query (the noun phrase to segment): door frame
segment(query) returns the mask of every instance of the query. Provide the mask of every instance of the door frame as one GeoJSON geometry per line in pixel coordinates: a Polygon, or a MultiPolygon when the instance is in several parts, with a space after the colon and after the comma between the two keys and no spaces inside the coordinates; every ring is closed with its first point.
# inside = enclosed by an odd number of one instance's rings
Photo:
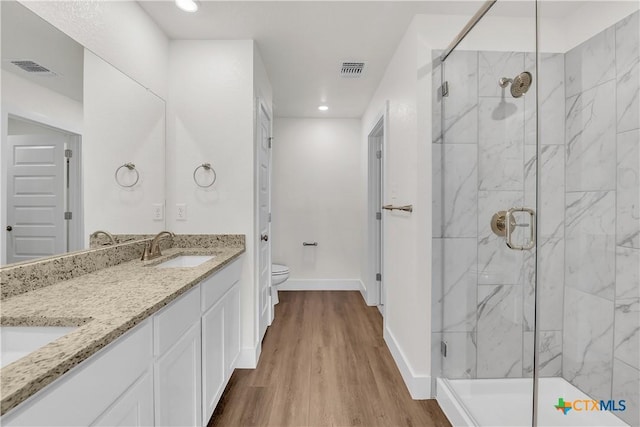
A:
{"type": "MultiPolygon", "coordinates": [[[[82,129],[80,125],[67,121],[29,111],[14,105],[7,105],[3,104],[0,131],[0,198],[7,194],[7,178],[5,174],[8,164],[9,155],[7,151],[8,143],[8,123],[9,119],[24,121],[65,134],[69,136],[69,148],[74,151],[70,163],[69,177],[73,178],[70,185],[68,207],[74,214],[74,219],[67,227],[67,245],[68,251],[75,251],[84,249],[84,217],[82,167],[82,129]]],[[[7,257],[7,239],[0,239],[0,265],[6,265],[7,257]]],[[[4,232],[7,225],[6,203],[2,203],[3,207],[0,211],[0,232],[4,232]]]]}
{"type": "MultiPolygon", "coordinates": [[[[261,318],[260,295],[260,261],[259,257],[260,251],[260,241],[258,237],[260,234],[260,206],[259,202],[260,194],[260,160],[259,156],[260,144],[260,132],[259,132],[261,116],[264,113],[269,121],[269,134],[272,135],[273,127],[273,115],[271,110],[263,98],[259,96],[255,100],[255,122],[254,127],[255,131],[254,146],[254,213],[254,237],[255,241],[254,250],[254,269],[255,273],[254,294],[254,304],[256,339],[256,348],[261,347],[261,342],[264,336],[260,336],[262,318],[261,318]]],[[[271,294],[269,293],[267,328],[270,326],[274,318],[273,304],[271,302],[271,294]]],[[[270,160],[269,177],[269,211],[271,211],[271,151],[269,151],[270,160]]],[[[268,264],[268,278],[270,287],[271,271],[271,259],[269,259],[268,264]]],[[[271,224],[269,220],[268,233],[271,234],[271,224]]],[[[269,249],[269,257],[271,258],[271,248],[269,249]]],[[[266,243],[271,246],[271,239],[266,243]]]]}
{"type": "Polygon", "coordinates": [[[381,215],[379,233],[378,237],[378,226],[375,212],[382,212],[381,205],[385,199],[386,149],[388,138],[388,118],[389,102],[385,101],[383,109],[375,118],[368,134],[367,139],[368,162],[367,183],[367,238],[369,242],[367,246],[367,269],[365,279],[367,283],[366,290],[366,301],[369,306],[377,306],[384,317],[384,303],[387,291],[384,285],[384,237],[385,233],[384,214],[381,215]],[[378,141],[381,147],[380,176],[378,176],[376,164],[377,160],[376,155],[378,141]],[[382,277],[380,282],[376,281],[376,275],[379,271],[382,277]],[[376,192],[379,191],[380,206],[376,201],[378,198],[376,192]]]}

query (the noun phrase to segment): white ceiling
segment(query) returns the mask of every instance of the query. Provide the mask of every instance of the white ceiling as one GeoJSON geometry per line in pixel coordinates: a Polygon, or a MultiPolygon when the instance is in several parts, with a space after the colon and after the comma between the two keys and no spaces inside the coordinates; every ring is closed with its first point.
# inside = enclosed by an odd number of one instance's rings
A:
{"type": "Polygon", "coordinates": [[[2,0],[1,4],[2,10],[1,36],[2,42],[0,50],[1,54],[3,71],[8,71],[33,82],[82,103],[83,97],[83,69],[84,47],[72,39],[22,5],[14,1],[2,0]],[[31,60],[55,72],[57,76],[45,76],[26,72],[12,64],[11,60],[31,60]]]}
{"type": "MultiPolygon", "coordinates": [[[[178,9],[171,0],[138,2],[171,39],[251,39],[255,40],[266,67],[274,91],[274,110],[277,117],[333,117],[356,118],[361,116],[379,83],[392,56],[413,17],[417,14],[440,14],[472,16],[482,4],[483,0],[469,1],[249,1],[238,0],[224,1],[200,1],[200,10],[192,15],[178,9]],[[367,65],[365,75],[358,79],[348,79],[339,77],[339,68],[342,61],[365,61],[367,65]],[[317,105],[325,103],[331,108],[326,112],[318,112],[317,105]]],[[[531,0],[499,0],[490,12],[492,16],[531,17],[535,9],[531,0]]],[[[592,1],[566,1],[543,0],[545,5],[539,9],[543,17],[564,18],[592,1]]]]}
{"type": "Polygon", "coordinates": [[[445,10],[461,13],[473,14],[480,3],[472,1],[409,2],[387,1],[258,1],[205,1],[200,3],[200,11],[191,15],[176,8],[172,1],[142,1],[141,5],[171,39],[251,39],[255,40],[266,67],[274,91],[274,113],[282,117],[333,117],[356,118],[361,116],[380,81],[395,49],[416,13],[441,13],[445,10]],[[359,79],[341,78],[339,73],[341,61],[363,61],[367,63],[365,75],[359,79]],[[317,105],[325,103],[331,108],[326,112],[318,112],[317,105]]]}

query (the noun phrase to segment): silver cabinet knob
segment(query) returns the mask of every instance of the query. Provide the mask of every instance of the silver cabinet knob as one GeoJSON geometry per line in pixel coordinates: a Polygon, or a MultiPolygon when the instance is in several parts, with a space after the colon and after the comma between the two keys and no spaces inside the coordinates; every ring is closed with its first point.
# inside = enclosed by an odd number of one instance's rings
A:
{"type": "Polygon", "coordinates": [[[268,235],[262,235],[261,238],[261,240],[267,242],[268,240],[268,235]]]}

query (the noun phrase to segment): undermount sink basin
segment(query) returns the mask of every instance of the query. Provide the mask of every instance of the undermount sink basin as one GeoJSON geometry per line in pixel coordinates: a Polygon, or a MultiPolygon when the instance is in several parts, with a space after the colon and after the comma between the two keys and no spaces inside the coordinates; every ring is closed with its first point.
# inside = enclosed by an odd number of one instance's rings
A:
{"type": "Polygon", "coordinates": [[[19,359],[57,339],[77,329],[77,327],[41,327],[19,326],[0,326],[0,367],[3,367],[19,359]]]}
{"type": "Polygon", "coordinates": [[[183,255],[173,258],[155,266],[155,268],[184,268],[195,267],[201,265],[201,264],[214,258],[215,256],[184,255],[183,255]]]}

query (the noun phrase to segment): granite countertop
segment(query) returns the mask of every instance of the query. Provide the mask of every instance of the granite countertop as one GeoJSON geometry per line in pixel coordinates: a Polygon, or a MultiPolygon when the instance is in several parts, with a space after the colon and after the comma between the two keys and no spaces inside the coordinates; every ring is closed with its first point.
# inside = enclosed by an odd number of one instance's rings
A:
{"type": "Polygon", "coordinates": [[[245,250],[244,246],[237,246],[201,249],[195,248],[174,248],[163,250],[163,256],[152,261],[144,262],[137,260],[130,261],[2,300],[2,317],[0,321],[3,326],[80,326],[76,330],[54,341],[32,353],[0,369],[0,415],[4,414],[165,306],[208,276],[217,271],[241,255],[245,250]],[[215,255],[215,258],[195,267],[155,269],[151,267],[179,255],[215,255]]]}

